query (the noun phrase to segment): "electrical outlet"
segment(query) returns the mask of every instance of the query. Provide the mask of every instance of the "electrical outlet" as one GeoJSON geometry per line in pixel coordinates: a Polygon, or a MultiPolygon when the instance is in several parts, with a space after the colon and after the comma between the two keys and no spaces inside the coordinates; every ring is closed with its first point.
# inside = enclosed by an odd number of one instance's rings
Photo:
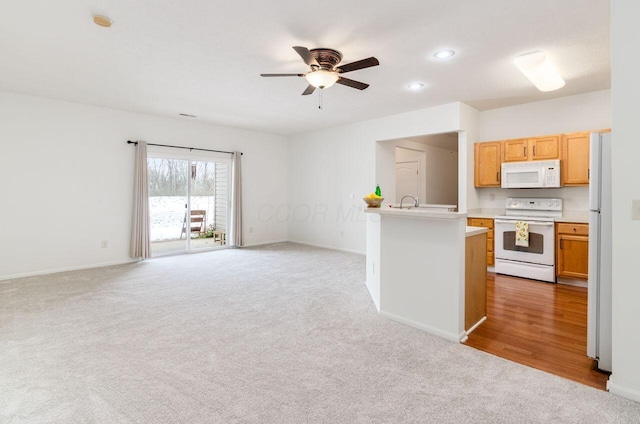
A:
{"type": "Polygon", "coordinates": [[[102,240],[101,244],[101,248],[108,248],[108,240],[102,240]]]}
{"type": "Polygon", "coordinates": [[[495,201],[495,193],[490,193],[489,197],[490,201],[495,201]]]}
{"type": "Polygon", "coordinates": [[[632,200],[632,220],[640,220],[640,200],[632,200]]]}
{"type": "Polygon", "coordinates": [[[253,233],[253,227],[249,227],[249,233],[253,233]]]}
{"type": "Polygon", "coordinates": [[[344,237],[344,231],[340,231],[340,237],[344,237]]]}

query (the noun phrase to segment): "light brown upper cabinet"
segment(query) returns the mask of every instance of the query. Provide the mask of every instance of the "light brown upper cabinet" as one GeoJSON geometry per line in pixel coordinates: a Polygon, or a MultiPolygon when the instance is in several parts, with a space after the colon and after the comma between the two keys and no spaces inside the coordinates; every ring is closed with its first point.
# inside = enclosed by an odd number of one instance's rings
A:
{"type": "Polygon", "coordinates": [[[475,187],[500,187],[501,169],[501,165],[502,141],[493,142],[475,143],[474,146],[474,183],[475,187]]]}
{"type": "Polygon", "coordinates": [[[561,167],[562,181],[562,186],[580,186],[589,184],[590,137],[590,132],[579,132],[581,133],[564,134],[562,137],[562,163],[561,167]]]}
{"type": "Polygon", "coordinates": [[[560,135],[553,135],[551,136],[506,140],[503,143],[503,161],[506,162],[544,160],[560,159],[560,135]]]}
{"type": "Polygon", "coordinates": [[[514,139],[510,140],[505,140],[503,143],[503,162],[525,161],[529,160],[528,159],[529,139],[514,139]]]}

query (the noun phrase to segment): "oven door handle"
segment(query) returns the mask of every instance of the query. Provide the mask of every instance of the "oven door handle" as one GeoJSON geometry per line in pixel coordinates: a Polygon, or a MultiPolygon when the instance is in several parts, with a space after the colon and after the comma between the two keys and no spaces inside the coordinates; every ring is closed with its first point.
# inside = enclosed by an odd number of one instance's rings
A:
{"type": "MultiPolygon", "coordinates": [[[[553,222],[541,222],[521,221],[527,223],[531,226],[553,226],[556,224],[553,222]]],[[[510,224],[516,225],[515,224],[516,221],[495,219],[495,223],[510,224]]]]}

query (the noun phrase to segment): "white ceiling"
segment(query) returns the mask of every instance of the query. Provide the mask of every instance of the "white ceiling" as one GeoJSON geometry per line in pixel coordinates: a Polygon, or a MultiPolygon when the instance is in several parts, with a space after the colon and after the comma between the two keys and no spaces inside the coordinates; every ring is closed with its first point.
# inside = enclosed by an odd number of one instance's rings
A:
{"type": "Polygon", "coordinates": [[[610,88],[609,0],[406,0],[402,1],[324,0],[316,2],[287,0],[256,1],[166,0],[31,0],[5,2],[0,17],[0,90],[178,118],[178,113],[196,114],[199,121],[280,134],[291,134],[399,113],[461,100],[482,110],[610,88]],[[336,84],[323,92],[324,110],[318,110],[318,95],[300,96],[307,84],[303,78],[260,78],[259,73],[304,73],[308,69],[293,49],[294,45],[335,48],[344,54],[343,64],[375,55],[381,65],[345,75],[372,85],[364,92],[336,84]],[[552,59],[568,84],[553,93],[539,93],[511,62],[516,55],[542,49],[552,59]],[[447,47],[457,51],[456,57],[441,63],[432,58],[433,51],[447,47]],[[115,21],[110,30],[93,25],[92,14],[105,14],[115,21]],[[425,89],[413,93],[405,87],[412,81],[424,81],[425,89]]]}

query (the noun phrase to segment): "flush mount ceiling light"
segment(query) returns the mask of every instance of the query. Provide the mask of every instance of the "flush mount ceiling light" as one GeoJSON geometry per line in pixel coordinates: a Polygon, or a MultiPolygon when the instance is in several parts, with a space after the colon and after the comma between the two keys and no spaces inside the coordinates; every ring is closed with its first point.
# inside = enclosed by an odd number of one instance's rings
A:
{"type": "Polygon", "coordinates": [[[424,86],[424,84],[420,82],[416,82],[409,84],[407,87],[411,90],[417,91],[418,90],[422,89],[424,86]]]}
{"type": "Polygon", "coordinates": [[[542,51],[536,51],[518,56],[514,59],[514,63],[518,68],[539,90],[544,92],[556,90],[562,88],[565,84],[565,82],[558,72],[555,67],[542,51]]]}
{"type": "Polygon", "coordinates": [[[340,77],[337,72],[330,71],[322,69],[318,69],[310,72],[305,75],[305,79],[314,87],[322,89],[330,87],[336,83],[340,77]]]}
{"type": "Polygon", "coordinates": [[[113,23],[111,19],[105,16],[98,15],[94,15],[93,18],[94,23],[97,25],[108,28],[112,26],[112,22],[113,23]]]}
{"type": "Polygon", "coordinates": [[[436,52],[432,55],[437,59],[441,59],[441,60],[450,58],[454,56],[455,55],[455,51],[450,49],[444,49],[436,52]]]}

